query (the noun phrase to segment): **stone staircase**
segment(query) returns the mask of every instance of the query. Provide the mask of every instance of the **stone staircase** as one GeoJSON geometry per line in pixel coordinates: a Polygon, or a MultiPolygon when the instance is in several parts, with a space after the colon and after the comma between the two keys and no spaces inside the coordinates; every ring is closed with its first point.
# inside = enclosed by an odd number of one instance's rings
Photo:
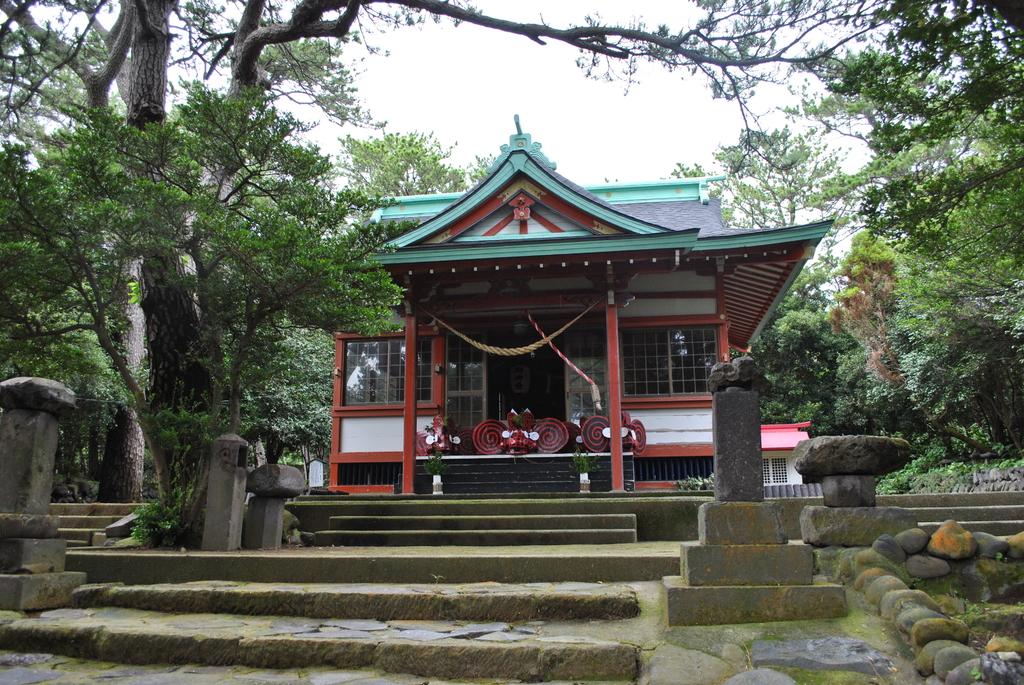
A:
{"type": "Polygon", "coordinates": [[[629,543],[637,541],[637,522],[634,514],[472,515],[425,515],[411,516],[374,516],[346,515],[330,517],[330,530],[316,532],[316,546],[411,546],[415,545],[458,546],[597,544],[629,543]]]}
{"type": "Polygon", "coordinates": [[[136,664],[193,664],[216,667],[369,669],[434,678],[537,681],[632,681],[638,677],[645,636],[655,634],[661,612],[641,607],[656,605],[656,584],[537,583],[526,585],[483,583],[464,585],[319,585],[230,583],[205,581],[185,584],[136,586],[104,585],[83,586],[74,594],[74,607],[0,625],[0,648],[33,652],[44,644],[49,652],[77,658],[136,664]]]}
{"type": "Polygon", "coordinates": [[[921,528],[931,533],[944,521],[954,519],[971,532],[984,532],[1000,536],[1008,536],[1024,531],[1024,492],[1011,492],[937,494],[929,494],[898,496],[879,496],[878,504],[888,506],[902,506],[911,510],[917,518],[921,528]]]}
{"type": "Polygon", "coordinates": [[[67,541],[69,548],[78,547],[85,547],[102,544],[105,539],[104,531],[107,526],[134,512],[142,504],[136,503],[94,503],[51,504],[49,510],[50,515],[59,517],[58,531],[60,537],[67,541]]]}

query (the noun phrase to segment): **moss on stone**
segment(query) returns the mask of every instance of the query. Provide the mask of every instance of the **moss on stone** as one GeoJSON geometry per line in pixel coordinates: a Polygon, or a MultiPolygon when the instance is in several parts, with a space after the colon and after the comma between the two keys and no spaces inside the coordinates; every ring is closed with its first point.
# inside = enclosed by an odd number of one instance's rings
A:
{"type": "Polygon", "coordinates": [[[800,685],[875,685],[879,682],[877,676],[868,675],[850,671],[815,671],[803,669],[776,667],[771,669],[784,673],[789,676],[800,685]]]}

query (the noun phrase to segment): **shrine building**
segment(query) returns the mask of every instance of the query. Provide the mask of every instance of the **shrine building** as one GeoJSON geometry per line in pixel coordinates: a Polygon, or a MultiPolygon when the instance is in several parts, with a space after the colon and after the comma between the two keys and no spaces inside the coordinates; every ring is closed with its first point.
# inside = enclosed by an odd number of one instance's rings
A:
{"type": "MultiPolygon", "coordinates": [[[[747,350],[832,223],[734,230],[724,224],[719,200],[710,196],[708,186],[724,176],[581,186],[559,174],[529,133],[513,134],[482,180],[466,193],[407,196],[375,214],[374,221],[408,222],[412,228],[392,241],[393,250],[377,257],[406,293],[398,331],[374,337],[337,333],[329,481],[332,492],[431,492],[431,478],[423,468],[429,454],[443,457],[445,493],[566,492],[579,490],[569,465],[575,452],[587,452],[598,460],[591,476],[594,491],[620,491],[667,485],[712,471],[711,399],[706,382],[710,368],[735,350],[747,350]]],[[[785,446],[805,436],[806,423],[764,428],[765,483],[786,478],[785,446]]]]}

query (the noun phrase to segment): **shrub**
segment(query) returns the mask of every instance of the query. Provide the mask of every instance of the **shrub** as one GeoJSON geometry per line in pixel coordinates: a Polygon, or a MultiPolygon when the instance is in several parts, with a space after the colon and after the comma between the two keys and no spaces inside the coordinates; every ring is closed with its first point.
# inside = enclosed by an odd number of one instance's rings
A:
{"type": "Polygon", "coordinates": [[[597,465],[598,460],[596,456],[588,452],[581,451],[577,446],[571,459],[571,465],[574,472],[578,474],[585,473],[590,473],[597,465]]]}
{"type": "Polygon", "coordinates": [[[189,532],[187,517],[187,507],[191,498],[188,490],[174,490],[166,501],[156,501],[145,504],[136,510],[136,516],[131,535],[145,545],[153,547],[178,547],[184,543],[189,532]]]}
{"type": "Polygon", "coordinates": [[[706,491],[713,490],[715,479],[714,474],[710,474],[709,476],[703,477],[698,476],[686,478],[676,482],[677,488],[682,491],[706,491]]]}
{"type": "Polygon", "coordinates": [[[1024,457],[1009,457],[992,461],[949,461],[945,450],[941,445],[933,444],[925,448],[922,454],[912,460],[904,467],[879,479],[877,487],[877,494],[949,493],[956,485],[970,485],[974,472],[992,469],[1001,469],[1024,466],[1024,457]]]}
{"type": "Polygon", "coordinates": [[[428,457],[425,462],[424,467],[427,472],[433,476],[441,476],[447,469],[447,464],[444,463],[442,453],[439,451],[433,451],[428,457]]]}

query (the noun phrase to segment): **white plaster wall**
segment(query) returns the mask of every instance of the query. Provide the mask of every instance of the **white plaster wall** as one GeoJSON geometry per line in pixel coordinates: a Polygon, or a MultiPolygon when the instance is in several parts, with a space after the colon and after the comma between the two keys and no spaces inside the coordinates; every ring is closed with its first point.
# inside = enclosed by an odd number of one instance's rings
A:
{"type": "Polygon", "coordinates": [[[646,430],[648,444],[683,443],[712,443],[712,422],[710,409],[697,409],[679,408],[677,409],[629,409],[632,418],[641,420],[646,430]]]}
{"type": "Polygon", "coordinates": [[[341,452],[373,452],[402,451],[403,420],[401,416],[389,416],[387,417],[345,417],[341,419],[341,452]]]}

